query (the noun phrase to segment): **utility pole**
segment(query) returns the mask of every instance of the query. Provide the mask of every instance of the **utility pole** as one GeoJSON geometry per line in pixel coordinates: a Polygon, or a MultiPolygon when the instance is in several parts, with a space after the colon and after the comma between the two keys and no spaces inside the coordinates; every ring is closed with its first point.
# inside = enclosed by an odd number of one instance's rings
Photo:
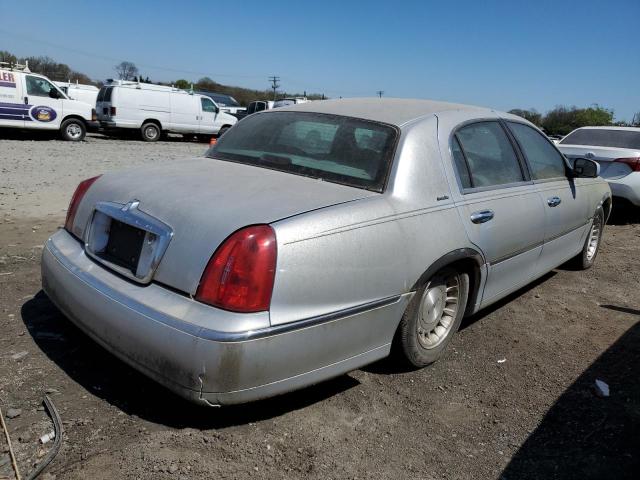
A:
{"type": "Polygon", "coordinates": [[[382,99],[382,97],[384,93],[384,91],[380,90],[376,92],[380,99],[381,97],[382,99]]]}
{"type": "Polygon", "coordinates": [[[268,78],[270,82],[272,82],[273,95],[273,99],[275,102],[277,93],[277,88],[281,85],[278,83],[281,77],[276,76],[272,76],[268,78]]]}

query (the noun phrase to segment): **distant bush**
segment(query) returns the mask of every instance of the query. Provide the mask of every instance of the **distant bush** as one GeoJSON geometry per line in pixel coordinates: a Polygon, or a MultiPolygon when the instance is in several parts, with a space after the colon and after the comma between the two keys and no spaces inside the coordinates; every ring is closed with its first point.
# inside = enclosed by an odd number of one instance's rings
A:
{"type": "MultiPolygon", "coordinates": [[[[565,135],[577,128],[587,126],[605,126],[613,124],[614,111],[596,105],[586,108],[582,108],[562,106],[558,106],[546,113],[544,116],[534,110],[513,109],[508,112],[522,117],[543,128],[546,133],[550,135],[565,135]]],[[[618,122],[618,124],[626,124],[623,122],[618,122]]]]}

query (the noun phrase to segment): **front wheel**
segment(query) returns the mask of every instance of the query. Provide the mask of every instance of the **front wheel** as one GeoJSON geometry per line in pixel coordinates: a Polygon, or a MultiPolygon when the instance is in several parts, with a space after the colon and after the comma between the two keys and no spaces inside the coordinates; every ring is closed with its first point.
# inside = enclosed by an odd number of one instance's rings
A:
{"type": "Polygon", "coordinates": [[[162,133],[160,127],[154,123],[149,122],[142,125],[141,130],[141,136],[144,141],[153,142],[158,141],[160,138],[162,133]]]}
{"type": "Polygon", "coordinates": [[[219,138],[223,135],[228,131],[230,127],[226,126],[225,126],[221,128],[218,133],[218,138],[219,138]]]}
{"type": "Polygon", "coordinates": [[[399,341],[405,359],[412,365],[416,367],[424,367],[438,360],[443,354],[448,344],[459,327],[465,313],[469,289],[469,275],[448,267],[439,271],[423,286],[417,290],[402,319],[399,328],[399,341]]]}
{"type": "Polygon", "coordinates": [[[81,141],[85,138],[86,134],[86,128],[84,124],[81,120],[72,118],[64,121],[61,126],[60,130],[61,136],[63,140],[77,142],[81,141]]]}
{"type": "Polygon", "coordinates": [[[583,270],[589,269],[594,263],[599,250],[600,245],[604,228],[604,213],[602,209],[598,209],[594,214],[593,221],[582,250],[573,260],[574,266],[583,270]]]}

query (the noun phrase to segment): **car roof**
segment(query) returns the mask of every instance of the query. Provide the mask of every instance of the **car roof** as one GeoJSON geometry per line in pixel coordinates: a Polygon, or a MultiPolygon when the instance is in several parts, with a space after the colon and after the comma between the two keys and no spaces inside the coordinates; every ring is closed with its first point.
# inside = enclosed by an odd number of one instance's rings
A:
{"type": "Polygon", "coordinates": [[[373,97],[371,98],[353,98],[337,99],[309,102],[278,108],[272,112],[291,111],[308,112],[341,115],[365,119],[401,126],[419,118],[447,111],[452,111],[487,112],[492,110],[486,108],[460,104],[429,100],[396,98],[383,98],[373,97]]]}
{"type": "Polygon", "coordinates": [[[614,130],[625,131],[632,131],[636,132],[640,131],[640,127],[633,127],[613,126],[588,126],[584,127],[581,127],[573,131],[591,129],[595,129],[614,130]]]}

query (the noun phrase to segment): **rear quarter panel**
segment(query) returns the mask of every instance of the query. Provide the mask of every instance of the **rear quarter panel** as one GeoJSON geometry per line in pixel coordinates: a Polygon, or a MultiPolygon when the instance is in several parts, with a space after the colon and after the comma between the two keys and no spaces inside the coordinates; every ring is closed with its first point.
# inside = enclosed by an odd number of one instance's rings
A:
{"type": "MultiPolygon", "coordinates": [[[[437,124],[434,117],[403,129],[386,191],[382,194],[286,219],[275,223],[278,246],[278,262],[270,313],[272,324],[280,324],[324,314],[410,292],[422,274],[438,259],[455,249],[471,247],[450,197],[437,146],[437,124]]],[[[400,317],[388,321],[399,322],[400,317]]]]}

